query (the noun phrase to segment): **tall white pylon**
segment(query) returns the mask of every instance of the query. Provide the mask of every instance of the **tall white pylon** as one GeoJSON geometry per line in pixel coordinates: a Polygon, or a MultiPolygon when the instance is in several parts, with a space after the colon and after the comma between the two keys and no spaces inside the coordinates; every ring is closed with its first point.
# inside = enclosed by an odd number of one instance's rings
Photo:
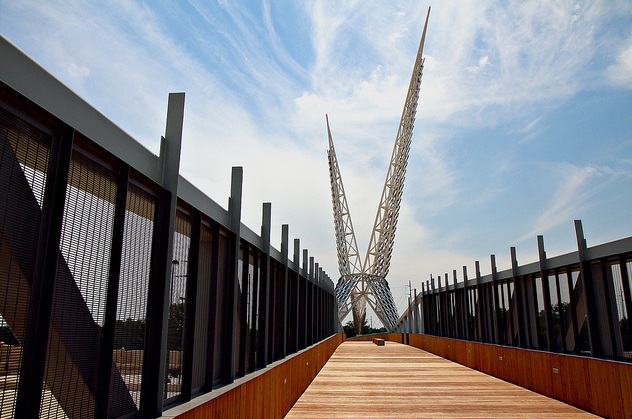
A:
{"type": "Polygon", "coordinates": [[[341,322],[352,309],[356,331],[360,334],[366,317],[366,304],[370,305],[382,323],[389,331],[393,329],[399,317],[386,277],[389,271],[410,148],[419,95],[424,62],[423,49],[430,11],[429,7],[423,30],[388,170],[367,251],[363,263],[358,249],[329,125],[328,116],[326,116],[329,146],[328,155],[334,219],[340,278],[336,287],[339,321],[341,322]]]}

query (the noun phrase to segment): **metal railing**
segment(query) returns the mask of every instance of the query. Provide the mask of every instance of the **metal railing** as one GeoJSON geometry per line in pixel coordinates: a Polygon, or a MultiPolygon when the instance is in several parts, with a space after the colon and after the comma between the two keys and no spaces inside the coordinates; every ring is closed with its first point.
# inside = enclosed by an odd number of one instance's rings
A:
{"type": "Polygon", "coordinates": [[[0,180],[0,349],[4,369],[0,370],[0,417],[81,417],[158,416],[166,405],[189,400],[195,395],[223,385],[322,340],[338,331],[333,282],[295,238],[290,261],[289,226],[283,225],[280,251],[270,245],[271,204],[263,203],[261,231],[257,234],[241,223],[242,168],[233,168],[228,210],[223,209],[178,174],[184,107],[184,93],[169,95],[167,123],[159,157],[152,154],[96,111],[7,41],[0,37],[0,180]]]}
{"type": "Polygon", "coordinates": [[[632,356],[632,326],[629,321],[632,310],[632,237],[622,239],[592,247],[587,247],[581,221],[574,221],[579,250],[549,259],[545,253],[543,236],[538,236],[539,262],[518,266],[514,247],[510,248],[512,269],[498,272],[494,255],[490,256],[491,274],[480,276],[480,263],[476,261],[475,278],[470,279],[465,265],[460,281],[454,269],[451,282],[446,272],[445,277],[430,278],[399,320],[396,331],[418,333],[494,344],[628,361],[632,356]]]}

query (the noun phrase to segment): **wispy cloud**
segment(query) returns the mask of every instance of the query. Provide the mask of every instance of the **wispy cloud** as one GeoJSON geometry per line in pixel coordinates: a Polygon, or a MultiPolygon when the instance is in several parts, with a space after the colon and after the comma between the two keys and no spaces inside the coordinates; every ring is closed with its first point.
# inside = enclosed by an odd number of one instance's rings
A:
{"type": "MultiPolygon", "coordinates": [[[[155,153],[163,130],[168,92],[187,92],[182,165],[183,174],[221,205],[226,205],[231,165],[244,165],[244,223],[258,230],[261,202],[273,201],[273,223],[290,223],[291,229],[335,275],[336,262],[326,159],[325,112],[330,119],[360,246],[368,240],[398,125],[427,6],[421,2],[306,1],[288,6],[266,0],[260,4],[241,2],[136,3],[122,0],[104,3],[20,1],[0,0],[0,31],[155,153]],[[301,39],[300,46],[288,34],[301,39]]],[[[401,287],[412,276],[454,268],[492,250],[466,240],[490,225],[490,217],[517,224],[528,239],[569,221],[583,209],[596,204],[590,199],[608,187],[610,179],[626,176],[609,173],[603,161],[553,157],[535,153],[535,145],[561,121],[550,121],[551,112],[583,93],[604,87],[623,90],[632,87],[632,39],[628,30],[632,8],[626,0],[585,2],[511,1],[507,3],[486,0],[441,3],[432,9],[426,42],[426,62],[390,282],[401,287]],[[516,160],[531,166],[553,164],[553,169],[532,172],[531,184],[550,185],[550,195],[537,194],[539,205],[524,209],[531,216],[528,228],[506,209],[506,200],[521,200],[503,179],[517,179],[516,160]],[[439,215],[452,211],[468,216],[438,223],[439,215]]],[[[568,139],[558,135],[551,140],[573,152],[568,139]]],[[[629,146],[618,141],[617,155],[628,155],[629,146]]]]}
{"type": "Polygon", "coordinates": [[[514,118],[534,105],[549,101],[556,103],[576,93],[581,87],[581,80],[585,76],[586,64],[596,52],[595,31],[603,6],[597,3],[579,5],[536,1],[532,2],[513,2],[502,5],[490,2],[479,2],[456,5],[452,8],[439,8],[433,18],[439,21],[439,33],[435,33],[429,54],[433,57],[431,70],[438,75],[433,80],[429,99],[424,106],[424,113],[428,118],[463,125],[495,123],[504,118],[514,118]],[[472,112],[478,115],[472,119],[472,112]]]}
{"type": "Polygon", "coordinates": [[[548,205],[536,218],[532,229],[522,237],[521,241],[531,239],[537,235],[542,234],[563,223],[578,218],[577,215],[581,213],[587,205],[591,205],[591,198],[604,186],[602,182],[594,182],[604,177],[604,173],[599,169],[591,166],[580,167],[569,164],[560,164],[552,169],[559,180],[554,192],[550,198],[548,205]]]}
{"type": "Polygon", "coordinates": [[[523,127],[519,127],[517,131],[522,137],[520,140],[521,143],[525,143],[533,140],[540,137],[545,130],[541,123],[545,115],[535,115],[533,119],[527,122],[523,127]]]}

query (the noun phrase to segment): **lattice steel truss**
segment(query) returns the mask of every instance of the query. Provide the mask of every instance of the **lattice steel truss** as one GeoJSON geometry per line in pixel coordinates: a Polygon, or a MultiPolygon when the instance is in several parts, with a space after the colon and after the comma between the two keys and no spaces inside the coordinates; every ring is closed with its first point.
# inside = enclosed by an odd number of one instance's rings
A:
{"type": "Polygon", "coordinates": [[[430,10],[429,8],[421,38],[388,170],[368,248],[362,263],[360,257],[331,134],[328,117],[326,118],[329,144],[328,156],[335,230],[340,276],[336,289],[340,322],[352,311],[357,332],[361,331],[366,315],[366,305],[369,304],[388,331],[394,328],[399,317],[395,303],[386,278],[389,271],[410,148],[419,95],[424,62],[423,49],[430,10]]]}

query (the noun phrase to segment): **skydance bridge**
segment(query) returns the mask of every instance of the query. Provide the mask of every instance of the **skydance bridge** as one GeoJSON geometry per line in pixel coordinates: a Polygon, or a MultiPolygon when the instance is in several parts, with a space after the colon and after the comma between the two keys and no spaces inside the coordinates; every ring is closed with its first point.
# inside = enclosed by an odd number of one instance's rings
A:
{"type": "MultiPolygon", "coordinates": [[[[381,343],[346,341],[340,329],[340,300],[328,275],[296,238],[291,242],[289,225],[281,226],[281,244],[271,244],[271,204],[262,203],[261,226],[256,232],[241,223],[241,187],[244,170],[234,167],[226,210],[178,174],[185,94],[170,94],[160,156],[152,154],[0,35],[0,402],[0,418],[73,418],[222,417],[233,418],[358,417],[358,411],[383,416],[445,415],[579,417],[589,412],[606,417],[632,417],[632,333],[629,320],[632,309],[632,237],[588,247],[580,222],[576,221],[577,251],[548,257],[542,236],[537,239],[538,262],[520,265],[512,247],[510,270],[498,271],[492,254],[487,275],[476,261],[476,272],[430,277],[402,315],[394,314],[386,282],[409,138],[414,111],[404,109],[409,121],[402,124],[388,176],[371,242],[363,260],[354,241],[337,241],[345,270],[346,307],[361,315],[362,297],[382,315],[390,333],[362,338],[381,343]]],[[[346,201],[339,202],[339,221],[346,222],[346,201]]],[[[412,78],[421,77],[420,53],[412,78]]],[[[417,85],[405,105],[414,108],[417,85]]],[[[349,231],[337,224],[336,234],[349,231]]]]}
{"type": "Polygon", "coordinates": [[[395,303],[386,278],[389,271],[411,142],[418,101],[424,62],[423,50],[430,11],[429,7],[422,34],[394,146],[367,251],[363,262],[357,243],[329,124],[327,116],[327,129],[329,144],[328,157],[334,220],[340,278],[336,286],[336,298],[338,306],[338,318],[340,322],[352,311],[356,333],[361,334],[366,316],[366,307],[368,303],[387,330],[392,330],[396,324],[399,317],[395,303]]]}

